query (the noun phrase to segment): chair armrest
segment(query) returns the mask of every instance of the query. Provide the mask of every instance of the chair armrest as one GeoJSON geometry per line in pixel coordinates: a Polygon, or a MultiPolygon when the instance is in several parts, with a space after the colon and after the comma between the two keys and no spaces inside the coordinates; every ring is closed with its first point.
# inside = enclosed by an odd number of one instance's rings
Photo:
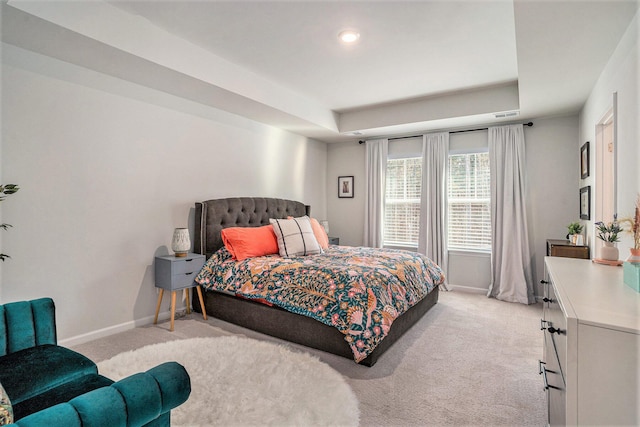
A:
{"type": "MultiPolygon", "coordinates": [[[[16,421],[15,425],[21,427],[50,427],[54,425],[69,427],[91,426],[96,427],[143,426],[163,416],[187,400],[191,391],[190,378],[183,366],[175,362],[167,362],[142,373],[134,374],[115,383],[108,387],[103,387],[81,395],[67,402],[43,410],[16,421]]],[[[169,416],[166,416],[167,426],[169,426],[169,416]]]]}

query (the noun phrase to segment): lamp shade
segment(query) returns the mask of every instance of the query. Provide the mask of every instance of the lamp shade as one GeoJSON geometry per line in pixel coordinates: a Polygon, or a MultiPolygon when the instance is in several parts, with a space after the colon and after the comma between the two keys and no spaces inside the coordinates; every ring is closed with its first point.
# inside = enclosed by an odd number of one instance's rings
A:
{"type": "Polygon", "coordinates": [[[186,228],[177,228],[174,230],[173,237],[171,247],[174,252],[176,257],[186,257],[191,247],[191,244],[188,229],[186,228]]]}

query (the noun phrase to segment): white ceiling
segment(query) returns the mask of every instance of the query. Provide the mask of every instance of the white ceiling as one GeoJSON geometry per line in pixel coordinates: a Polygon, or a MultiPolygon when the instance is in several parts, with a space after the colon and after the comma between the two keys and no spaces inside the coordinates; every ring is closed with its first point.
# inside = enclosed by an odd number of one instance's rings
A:
{"type": "Polygon", "coordinates": [[[477,2],[460,4],[455,2],[337,2],[166,2],[159,3],[114,1],[110,3],[128,12],[142,16],[171,33],[190,41],[234,63],[315,100],[333,110],[345,110],[383,102],[392,102],[462,89],[517,80],[515,33],[512,2],[477,2]],[[345,28],[356,28],[362,36],[356,46],[346,46],[338,40],[337,34],[345,28]]]}
{"type": "Polygon", "coordinates": [[[2,41],[54,57],[324,141],[333,142],[498,122],[491,113],[518,110],[520,120],[551,115],[575,113],[579,110],[637,10],[640,1],[524,1],[520,0],[476,1],[178,1],[48,1],[12,0],[2,4],[2,41]],[[337,34],[345,28],[356,28],[362,36],[356,45],[346,46],[338,41],[337,34]]]}

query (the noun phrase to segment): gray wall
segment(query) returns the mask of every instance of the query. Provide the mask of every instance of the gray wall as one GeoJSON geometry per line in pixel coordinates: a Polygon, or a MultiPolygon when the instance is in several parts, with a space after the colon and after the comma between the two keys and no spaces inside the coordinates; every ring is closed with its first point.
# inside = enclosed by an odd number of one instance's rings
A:
{"type": "Polygon", "coordinates": [[[579,149],[576,142],[578,138],[578,116],[566,117],[540,119],[534,120],[534,126],[525,130],[527,163],[528,207],[527,213],[529,226],[530,249],[537,295],[543,295],[539,282],[544,276],[544,256],[546,256],[546,239],[564,239],[567,233],[567,224],[579,220],[579,193],[576,184],[580,174],[579,149]]]}
{"type": "MultiPolygon", "coordinates": [[[[2,203],[3,220],[14,227],[3,233],[2,250],[13,258],[3,263],[0,299],[4,302],[48,296],[53,297],[57,306],[59,338],[91,339],[152,320],[157,296],[153,280],[153,256],[168,253],[174,227],[193,227],[193,206],[196,201],[229,196],[258,196],[287,198],[311,204],[314,217],[325,217],[327,154],[326,144],[110,77],[3,44],[2,67],[2,182],[18,183],[22,189],[2,203]]],[[[170,306],[166,296],[163,312],[170,306]]]]}
{"type": "MultiPolygon", "coordinates": [[[[637,13],[592,91],[580,115],[580,135],[576,150],[586,141],[591,141],[591,153],[595,152],[596,126],[607,111],[613,104],[613,92],[617,93],[617,137],[616,144],[617,212],[620,217],[633,216],[635,202],[640,193],[640,85],[638,81],[640,74],[640,13],[637,13]]],[[[595,237],[594,221],[611,221],[611,219],[596,218],[595,220],[585,221],[587,240],[591,247],[592,256],[598,256],[597,249],[601,246],[595,237]]],[[[579,187],[588,185],[592,186],[592,219],[593,219],[595,195],[593,190],[595,185],[595,155],[590,157],[590,177],[579,182],[579,187]]],[[[629,249],[633,243],[630,234],[624,233],[618,246],[621,260],[625,260],[630,254],[629,249]]]]}
{"type": "MultiPolygon", "coordinates": [[[[534,120],[534,126],[525,130],[528,186],[528,216],[531,252],[535,284],[543,277],[543,259],[546,254],[546,238],[563,238],[566,234],[566,225],[578,218],[578,193],[576,187],[579,171],[579,150],[575,150],[578,137],[578,116],[543,118],[534,120]]],[[[329,144],[327,180],[328,191],[327,206],[332,236],[340,237],[342,244],[362,246],[363,236],[365,165],[365,147],[354,142],[349,144],[329,144]],[[338,199],[337,194],[337,178],[341,175],[355,175],[355,197],[351,199],[338,199]]],[[[480,291],[487,291],[490,281],[489,257],[484,254],[456,252],[450,254],[449,281],[453,285],[480,291]]],[[[452,138],[451,147],[476,145],[479,138],[486,137],[486,131],[452,138]]]]}
{"type": "Polygon", "coordinates": [[[327,216],[330,226],[330,236],[339,237],[341,245],[358,246],[363,245],[364,235],[365,195],[365,144],[351,143],[344,143],[328,144],[328,166],[326,178],[327,190],[327,216]],[[354,176],[354,198],[338,198],[338,176],[354,176]]]}

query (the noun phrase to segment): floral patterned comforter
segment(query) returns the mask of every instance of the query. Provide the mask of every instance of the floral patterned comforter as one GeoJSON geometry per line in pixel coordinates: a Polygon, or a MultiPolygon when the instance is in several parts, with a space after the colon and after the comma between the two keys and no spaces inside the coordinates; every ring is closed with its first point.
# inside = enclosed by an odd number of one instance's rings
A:
{"type": "Polygon", "coordinates": [[[311,317],[328,325],[334,326],[344,334],[357,363],[366,358],[388,333],[394,320],[425,297],[433,289],[445,280],[441,268],[425,256],[414,252],[395,250],[340,246],[331,246],[322,254],[302,257],[284,258],[274,255],[251,258],[241,261],[235,261],[224,247],[211,257],[195,279],[206,288],[234,293],[246,298],[263,300],[295,313],[311,317]]]}

